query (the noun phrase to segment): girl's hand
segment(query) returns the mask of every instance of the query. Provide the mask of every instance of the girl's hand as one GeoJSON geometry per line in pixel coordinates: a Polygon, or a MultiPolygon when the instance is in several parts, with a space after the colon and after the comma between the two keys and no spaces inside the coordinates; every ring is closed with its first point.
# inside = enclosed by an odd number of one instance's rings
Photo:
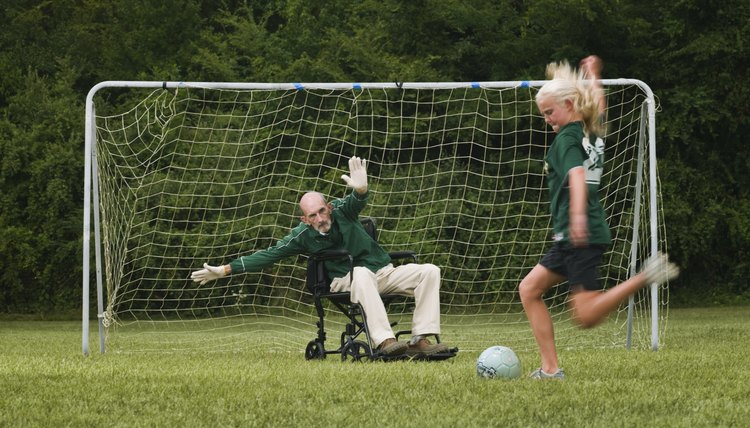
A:
{"type": "Polygon", "coordinates": [[[595,55],[591,55],[581,60],[579,66],[589,78],[599,79],[603,68],[603,62],[600,57],[595,55]]]}
{"type": "Polygon", "coordinates": [[[588,233],[587,216],[583,214],[572,215],[570,219],[569,230],[569,239],[571,244],[575,247],[584,247],[588,245],[588,233]]]}

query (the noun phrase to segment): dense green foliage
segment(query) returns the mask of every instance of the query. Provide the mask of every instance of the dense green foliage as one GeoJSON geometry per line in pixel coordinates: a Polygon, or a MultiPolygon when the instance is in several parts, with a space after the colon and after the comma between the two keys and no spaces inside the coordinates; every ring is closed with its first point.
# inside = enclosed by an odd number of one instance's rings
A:
{"type": "MultiPolygon", "coordinates": [[[[750,375],[745,360],[749,343],[746,308],[672,309],[666,345],[657,352],[610,348],[564,349],[561,356],[567,379],[563,382],[520,379],[513,381],[479,379],[475,373],[475,363],[482,349],[461,349],[454,359],[437,362],[354,363],[331,357],[324,360],[304,361],[303,348],[269,351],[252,341],[245,342],[251,349],[186,352],[133,352],[80,355],[80,324],[74,322],[0,321],[0,389],[0,425],[12,427],[87,426],[271,426],[275,427],[382,426],[406,427],[495,426],[529,427],[544,426],[581,427],[746,427],[750,414],[747,398],[750,393],[750,375]]],[[[507,342],[500,327],[472,326],[469,333],[483,335],[489,346],[507,342]]],[[[517,350],[525,376],[539,365],[536,350],[517,350]]],[[[139,346],[154,341],[153,335],[138,335],[139,346]]],[[[463,337],[468,331],[451,330],[443,337],[463,337]]]]}
{"type": "Polygon", "coordinates": [[[669,251],[685,272],[673,285],[672,300],[686,303],[737,300],[750,296],[750,154],[741,138],[750,131],[746,107],[749,91],[750,4],[743,0],[683,0],[675,2],[539,0],[496,2],[366,0],[355,2],[336,0],[313,2],[297,0],[236,1],[160,0],[62,1],[6,0],[0,10],[0,237],[0,312],[46,312],[70,309],[80,306],[83,179],[84,100],[90,87],[103,80],[252,81],[264,82],[363,81],[464,81],[542,79],[545,63],[562,58],[574,61],[595,52],[606,60],[605,77],[632,77],[648,82],[658,98],[657,141],[669,251]]]}

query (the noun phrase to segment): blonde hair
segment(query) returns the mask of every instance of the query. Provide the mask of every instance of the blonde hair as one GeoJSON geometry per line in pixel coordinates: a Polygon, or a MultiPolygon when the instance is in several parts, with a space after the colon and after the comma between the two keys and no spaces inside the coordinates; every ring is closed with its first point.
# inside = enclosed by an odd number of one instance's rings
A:
{"type": "Polygon", "coordinates": [[[559,104],[569,100],[572,104],[575,111],[581,114],[584,124],[584,131],[586,135],[592,134],[603,137],[606,132],[606,127],[600,115],[600,105],[603,95],[601,87],[583,71],[574,69],[566,60],[558,63],[549,63],[546,68],[546,75],[549,81],[543,85],[537,93],[535,98],[537,102],[543,98],[551,97],[559,104]]]}

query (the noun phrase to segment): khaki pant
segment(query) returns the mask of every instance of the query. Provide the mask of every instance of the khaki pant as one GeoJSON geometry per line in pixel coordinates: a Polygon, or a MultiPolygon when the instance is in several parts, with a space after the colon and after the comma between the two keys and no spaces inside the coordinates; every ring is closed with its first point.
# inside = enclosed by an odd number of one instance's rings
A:
{"type": "Polygon", "coordinates": [[[331,292],[342,292],[351,291],[351,301],[361,305],[366,315],[367,325],[373,345],[377,346],[384,340],[395,337],[380,295],[395,294],[415,297],[415,308],[412,321],[412,335],[419,335],[440,334],[440,304],[439,300],[440,270],[437,266],[430,264],[419,264],[413,263],[402,265],[394,268],[391,263],[374,273],[365,267],[355,267],[353,271],[353,280],[350,287],[349,273],[343,277],[334,279],[331,284],[331,292]]]}

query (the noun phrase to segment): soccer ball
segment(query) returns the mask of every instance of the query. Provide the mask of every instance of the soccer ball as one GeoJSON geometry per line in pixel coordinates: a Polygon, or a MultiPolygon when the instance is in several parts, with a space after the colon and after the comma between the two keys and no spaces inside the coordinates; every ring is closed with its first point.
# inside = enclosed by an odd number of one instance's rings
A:
{"type": "Polygon", "coordinates": [[[477,375],[483,378],[495,378],[514,379],[519,377],[522,369],[520,361],[512,349],[504,346],[492,346],[483,351],[478,358],[476,365],[477,375]]]}

